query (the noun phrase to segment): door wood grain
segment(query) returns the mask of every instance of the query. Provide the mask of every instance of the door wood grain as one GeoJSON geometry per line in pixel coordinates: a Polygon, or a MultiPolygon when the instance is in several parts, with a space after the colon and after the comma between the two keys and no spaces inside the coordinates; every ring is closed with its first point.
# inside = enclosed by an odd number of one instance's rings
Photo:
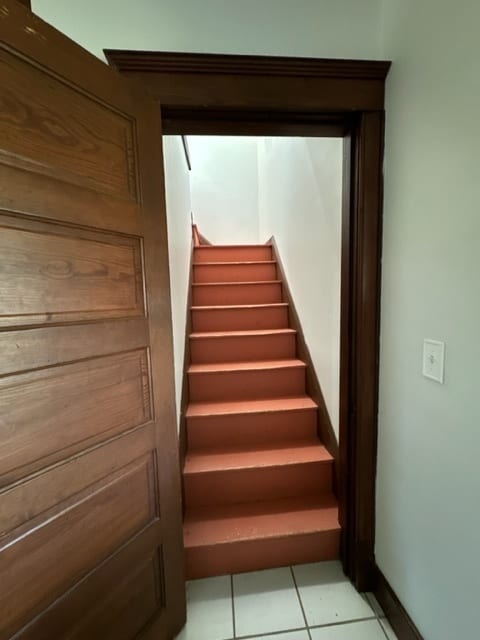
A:
{"type": "Polygon", "coordinates": [[[133,640],[155,631],[157,640],[172,640],[185,619],[180,478],[174,402],[172,340],[159,105],[131,81],[123,78],[13,0],[4,0],[0,9],[0,581],[0,640],[102,639],[133,640]]]}

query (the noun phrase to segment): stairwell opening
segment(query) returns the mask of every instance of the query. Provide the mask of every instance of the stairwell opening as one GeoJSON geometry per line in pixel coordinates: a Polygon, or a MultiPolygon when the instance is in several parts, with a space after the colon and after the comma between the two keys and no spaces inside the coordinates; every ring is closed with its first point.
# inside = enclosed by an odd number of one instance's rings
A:
{"type": "Polygon", "coordinates": [[[333,558],[339,555],[340,528],[338,522],[335,463],[338,451],[340,348],[340,311],[343,142],[342,138],[197,136],[164,136],[164,145],[178,423],[184,454],[185,541],[188,577],[200,577],[333,558]],[[202,239],[192,244],[192,217],[202,239]]]}

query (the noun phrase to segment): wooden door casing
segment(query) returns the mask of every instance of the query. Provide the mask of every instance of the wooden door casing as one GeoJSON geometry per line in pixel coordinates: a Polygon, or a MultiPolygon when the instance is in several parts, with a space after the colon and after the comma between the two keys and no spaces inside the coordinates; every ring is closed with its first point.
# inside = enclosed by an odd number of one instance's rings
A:
{"type": "Polygon", "coordinates": [[[142,636],[170,640],[183,623],[185,612],[179,466],[173,395],[173,367],[161,134],[157,105],[134,85],[36,17],[14,0],[4,0],[0,9],[0,581],[0,640],[111,638],[128,640],[142,636]]]}

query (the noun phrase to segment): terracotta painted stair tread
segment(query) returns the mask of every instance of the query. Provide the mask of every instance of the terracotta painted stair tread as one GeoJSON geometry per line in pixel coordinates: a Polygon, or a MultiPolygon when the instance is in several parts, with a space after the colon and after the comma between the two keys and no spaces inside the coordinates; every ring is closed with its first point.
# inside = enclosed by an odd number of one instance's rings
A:
{"type": "Polygon", "coordinates": [[[254,400],[246,401],[216,402],[206,402],[190,403],[187,409],[186,414],[187,418],[191,418],[207,416],[226,415],[249,414],[268,413],[272,411],[292,411],[310,409],[317,409],[316,403],[308,396],[254,400]]]}
{"type": "Polygon", "coordinates": [[[325,463],[330,463],[334,460],[325,447],[317,441],[286,443],[278,447],[258,446],[255,450],[238,448],[231,450],[224,450],[214,449],[189,452],[186,457],[184,470],[184,474],[204,473],[220,471],[286,466],[316,462],[325,463]]]}
{"type": "Polygon", "coordinates": [[[288,328],[274,329],[237,330],[227,331],[194,332],[190,334],[190,339],[218,338],[227,337],[247,337],[258,336],[281,335],[296,335],[296,330],[286,327],[288,328]]]}
{"type": "Polygon", "coordinates": [[[242,540],[250,540],[259,537],[267,537],[271,538],[314,531],[339,530],[337,501],[333,495],[329,494],[321,497],[311,496],[252,503],[243,503],[213,507],[201,507],[187,511],[185,518],[184,539],[186,547],[225,543],[242,540]]]}
{"type": "Polygon", "coordinates": [[[194,282],[193,287],[203,288],[214,287],[239,287],[247,285],[256,286],[277,284],[275,285],[281,285],[283,281],[276,279],[273,280],[253,281],[230,281],[208,282],[194,282]]]}
{"type": "Polygon", "coordinates": [[[335,559],[339,556],[340,530],[336,500],[332,494],[321,497],[309,496],[298,498],[243,504],[226,505],[188,510],[185,516],[184,534],[188,579],[283,566],[291,564],[335,559]]]}
{"type": "Polygon", "coordinates": [[[202,245],[194,250],[189,365],[187,369],[189,401],[185,414],[187,445],[183,474],[185,517],[186,572],[189,579],[338,558],[340,539],[337,502],[332,494],[334,459],[318,438],[319,407],[307,393],[306,363],[297,356],[297,331],[290,326],[290,314],[272,245],[202,245]]]}
{"type": "Polygon", "coordinates": [[[198,403],[190,404],[186,412],[189,450],[217,448],[264,446],[268,444],[272,447],[294,441],[317,440],[317,405],[310,397],[304,396],[295,398],[281,398],[246,401],[198,403]]]}
{"type": "MultiPolygon", "coordinates": [[[[274,308],[287,308],[289,305],[285,302],[277,302],[275,303],[261,303],[241,304],[219,305],[193,305],[191,308],[192,311],[224,310],[232,310],[237,311],[245,309],[256,309],[260,310],[274,308]]],[[[225,283],[216,283],[218,284],[225,285],[225,283]]]]}
{"type": "Polygon", "coordinates": [[[233,247],[230,245],[214,245],[212,246],[203,246],[195,248],[195,262],[210,262],[247,261],[268,260],[272,259],[272,245],[237,245],[233,247]]]}
{"type": "Polygon", "coordinates": [[[296,357],[296,331],[288,328],[280,329],[259,329],[226,331],[195,332],[190,334],[190,354],[192,363],[217,363],[238,361],[277,360],[292,358],[296,357]]]}
{"type": "Polygon", "coordinates": [[[272,360],[249,362],[251,361],[244,361],[225,363],[217,363],[191,364],[188,370],[189,374],[196,374],[239,371],[266,370],[291,369],[306,369],[306,364],[301,360],[292,358],[284,360],[272,360]]]}
{"type": "Polygon", "coordinates": [[[191,402],[206,401],[250,400],[271,397],[281,397],[296,396],[305,393],[305,380],[306,364],[299,359],[251,361],[191,364],[188,370],[189,388],[191,402]]]}
{"type": "Polygon", "coordinates": [[[204,261],[200,262],[194,262],[193,265],[194,267],[199,266],[219,266],[217,267],[234,265],[238,266],[243,265],[252,265],[277,264],[276,260],[270,260],[235,260],[227,261],[219,262],[221,261],[207,262],[204,261]]]}
{"type": "Polygon", "coordinates": [[[269,259],[268,261],[250,261],[210,262],[194,262],[193,267],[194,283],[199,284],[223,283],[230,284],[237,282],[245,283],[248,282],[275,282],[277,279],[277,262],[269,259]]]}
{"type": "Polygon", "coordinates": [[[194,282],[192,286],[192,302],[194,306],[211,305],[218,305],[261,304],[278,302],[282,302],[282,281],[273,279],[267,280],[262,279],[256,280],[242,280],[235,281],[211,282],[194,282]]]}
{"type": "Polygon", "coordinates": [[[204,505],[233,504],[239,502],[253,502],[328,493],[331,489],[333,466],[333,458],[318,441],[285,444],[276,447],[259,445],[254,449],[192,451],[187,454],[184,470],[184,486],[186,508],[204,505]]]}

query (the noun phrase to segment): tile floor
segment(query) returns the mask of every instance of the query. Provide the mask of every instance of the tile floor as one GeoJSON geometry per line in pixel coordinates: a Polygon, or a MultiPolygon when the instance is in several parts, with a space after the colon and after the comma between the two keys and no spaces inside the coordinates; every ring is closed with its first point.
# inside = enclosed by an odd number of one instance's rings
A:
{"type": "Polygon", "coordinates": [[[373,595],[359,595],[343,574],[340,562],[324,562],[311,564],[196,580],[187,583],[187,624],[176,640],[230,640],[240,638],[254,638],[258,640],[397,640],[395,635],[373,595]]]}

